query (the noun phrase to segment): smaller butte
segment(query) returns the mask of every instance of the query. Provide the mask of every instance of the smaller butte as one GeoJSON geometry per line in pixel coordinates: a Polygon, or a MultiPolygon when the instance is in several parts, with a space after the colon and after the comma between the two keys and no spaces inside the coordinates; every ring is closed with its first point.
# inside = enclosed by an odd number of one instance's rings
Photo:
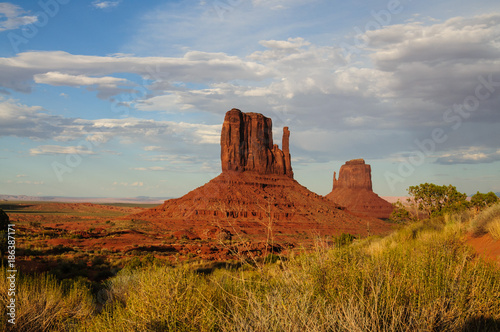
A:
{"type": "Polygon", "coordinates": [[[333,185],[332,191],[326,197],[336,203],[347,208],[350,211],[357,214],[382,219],[388,219],[392,212],[393,208],[391,204],[378,196],[372,189],[371,170],[370,165],[365,163],[364,159],[355,159],[346,162],[343,166],[341,166],[338,179],[336,177],[336,172],[334,172],[333,185]]]}

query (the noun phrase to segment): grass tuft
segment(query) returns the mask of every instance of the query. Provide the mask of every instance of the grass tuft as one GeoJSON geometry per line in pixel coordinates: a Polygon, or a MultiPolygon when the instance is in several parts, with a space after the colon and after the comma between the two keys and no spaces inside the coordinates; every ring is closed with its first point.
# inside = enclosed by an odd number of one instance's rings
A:
{"type": "MultiPolygon", "coordinates": [[[[480,236],[490,232],[488,224],[493,223],[497,223],[500,218],[500,204],[496,204],[492,206],[483,210],[472,220],[471,225],[471,230],[474,236],[480,236]]],[[[493,228],[496,233],[497,226],[492,226],[492,230],[493,228]]],[[[494,234],[497,235],[497,233],[494,234]]]]}

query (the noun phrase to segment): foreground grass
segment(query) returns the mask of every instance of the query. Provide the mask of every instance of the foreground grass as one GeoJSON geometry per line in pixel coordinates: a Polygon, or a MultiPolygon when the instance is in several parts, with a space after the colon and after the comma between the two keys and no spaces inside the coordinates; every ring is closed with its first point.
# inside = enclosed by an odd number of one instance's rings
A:
{"type": "Polygon", "coordinates": [[[346,245],[329,248],[319,246],[315,252],[291,256],[272,264],[253,263],[234,270],[218,269],[207,275],[196,273],[191,266],[150,266],[136,270],[125,269],[109,281],[106,289],[100,291],[89,304],[89,291],[82,287],[64,287],[52,280],[42,278],[26,279],[19,285],[19,305],[26,313],[32,312],[38,315],[19,315],[18,320],[27,327],[22,331],[56,330],[101,331],[496,331],[500,330],[500,270],[494,265],[477,258],[462,241],[470,226],[458,217],[449,217],[440,223],[418,223],[409,225],[384,238],[369,238],[346,245]],[[60,301],[40,304],[40,298],[56,296],[60,301]]]}
{"type": "Polygon", "coordinates": [[[473,233],[478,236],[488,233],[496,240],[500,240],[500,204],[496,204],[480,212],[470,223],[470,227],[473,233]]]}

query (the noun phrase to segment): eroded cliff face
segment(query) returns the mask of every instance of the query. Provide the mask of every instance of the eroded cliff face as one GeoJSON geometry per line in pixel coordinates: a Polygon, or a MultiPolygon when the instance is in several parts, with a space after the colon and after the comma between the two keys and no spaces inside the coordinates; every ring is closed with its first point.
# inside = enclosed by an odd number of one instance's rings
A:
{"type": "Polygon", "coordinates": [[[370,165],[366,164],[363,159],[357,159],[346,162],[340,169],[338,181],[336,178],[336,174],[334,171],[333,189],[338,188],[364,189],[372,191],[371,170],[370,165]]]}
{"type": "Polygon", "coordinates": [[[378,196],[372,189],[371,172],[371,167],[362,159],[356,159],[347,162],[341,166],[338,179],[336,177],[336,172],[334,172],[333,186],[332,191],[326,197],[338,204],[345,207],[352,212],[372,217],[384,219],[389,218],[393,208],[391,204],[378,196]]]}
{"type": "Polygon", "coordinates": [[[272,127],[272,120],[258,113],[244,113],[237,109],[232,109],[226,113],[222,128],[221,137],[221,159],[222,171],[237,171],[241,172],[246,171],[253,172],[263,175],[286,175],[293,178],[289,148],[289,137],[290,133],[287,127],[284,128],[282,145],[284,150],[279,149],[278,145],[273,144],[272,127]]]}

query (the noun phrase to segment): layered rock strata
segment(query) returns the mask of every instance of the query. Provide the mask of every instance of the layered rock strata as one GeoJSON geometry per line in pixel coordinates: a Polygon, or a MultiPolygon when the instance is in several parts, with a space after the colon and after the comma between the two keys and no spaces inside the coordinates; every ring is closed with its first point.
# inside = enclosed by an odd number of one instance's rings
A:
{"type": "Polygon", "coordinates": [[[381,219],[388,219],[393,209],[392,204],[379,197],[372,189],[371,168],[363,159],[356,159],[347,162],[341,166],[338,179],[336,177],[336,172],[334,172],[332,192],[326,195],[327,198],[355,213],[381,219]]]}
{"type": "Polygon", "coordinates": [[[283,131],[283,138],[282,142],[283,150],[279,149],[278,145],[273,144],[272,127],[272,120],[258,113],[244,113],[237,109],[232,109],[226,113],[221,132],[221,161],[222,171],[249,171],[264,175],[272,174],[279,175],[286,175],[293,178],[289,148],[289,137],[290,133],[287,126],[283,131]]]}

